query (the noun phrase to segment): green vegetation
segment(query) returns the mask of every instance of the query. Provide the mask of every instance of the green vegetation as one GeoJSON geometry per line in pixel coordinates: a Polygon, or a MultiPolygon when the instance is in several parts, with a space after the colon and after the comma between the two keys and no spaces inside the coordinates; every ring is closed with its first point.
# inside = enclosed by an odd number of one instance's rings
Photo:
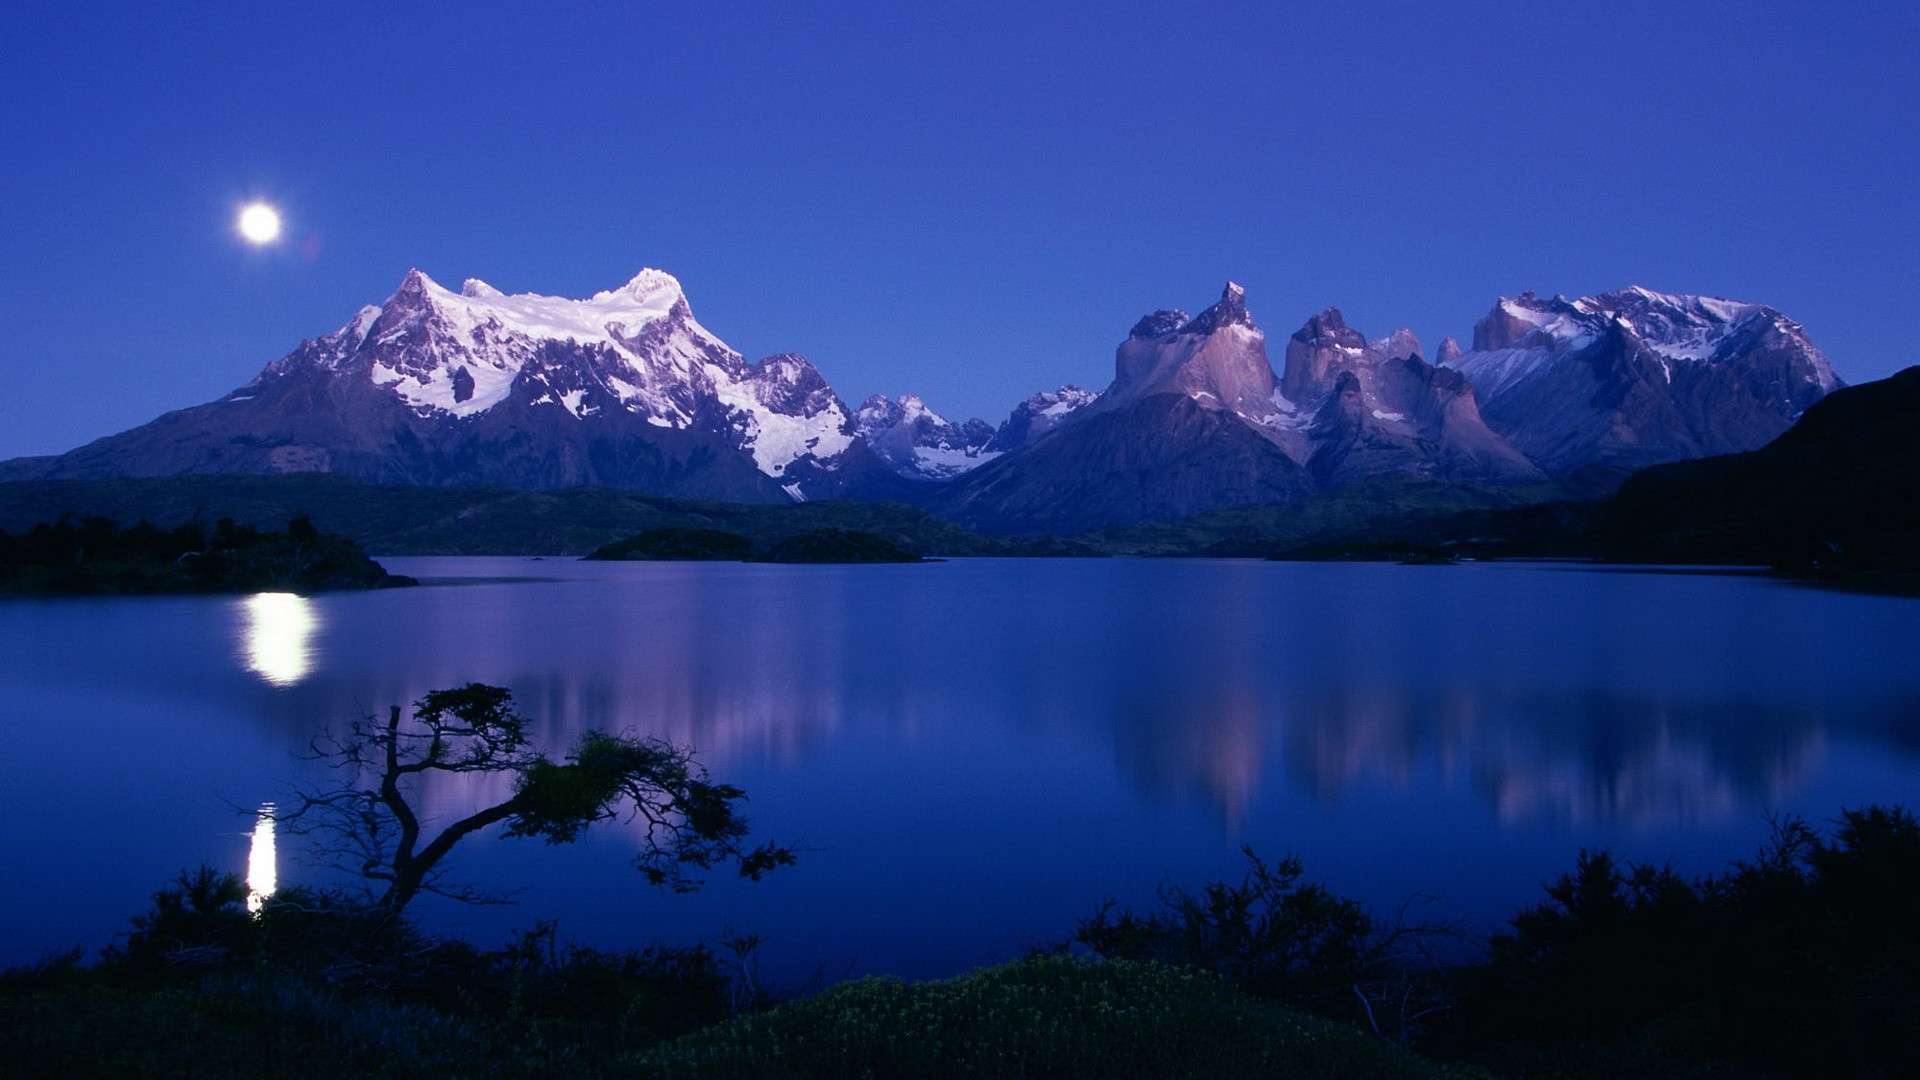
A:
{"type": "Polygon", "coordinates": [[[1331,548],[1371,545],[1391,548],[1444,546],[1477,556],[1564,554],[1577,545],[1578,523],[1566,520],[1569,493],[1556,485],[1487,485],[1452,483],[1397,472],[1359,480],[1327,493],[1294,503],[1232,507],[1177,520],[1108,531],[1076,538],[1110,554],[1153,556],[1271,557],[1315,545],[1331,548]]]}
{"type": "Polygon", "coordinates": [[[350,540],[320,533],[306,517],[295,515],[281,532],[267,532],[223,518],[210,528],[195,520],[165,530],[143,520],[128,528],[100,517],[35,524],[17,537],[0,531],[0,595],[59,595],[250,592],[271,590],[305,592],[415,585],[413,579],[389,574],[350,540]]]}
{"type": "Polygon", "coordinates": [[[1444,1048],[1520,1075],[1698,1076],[1867,1077],[1908,1076],[1920,1035],[1920,929],[1910,902],[1920,888],[1920,821],[1902,809],[1871,808],[1844,812],[1828,837],[1793,819],[1781,823],[1758,857],[1721,874],[1690,881],[1664,867],[1622,865],[1605,853],[1582,853],[1574,871],[1547,887],[1547,901],[1516,916],[1509,931],[1495,940],[1488,962],[1468,972],[1444,1048]]]}
{"type": "Polygon", "coordinates": [[[710,529],[695,529],[669,526],[649,529],[626,539],[600,547],[583,557],[590,560],[732,561],[747,561],[759,553],[752,540],[740,534],[710,529]]]}
{"type": "Polygon", "coordinates": [[[1879,381],[1838,390],[1811,407],[1793,429],[1755,452],[1657,466],[1630,477],[1617,494],[1595,508],[1590,532],[1596,552],[1611,560],[1647,562],[1713,562],[1773,566],[1793,575],[1899,591],[1920,592],[1920,366],[1879,381]]]}
{"type": "Polygon", "coordinates": [[[577,946],[560,948],[552,925],[539,926],[498,951],[479,951],[461,942],[427,937],[403,918],[336,893],[297,888],[279,892],[255,915],[245,909],[246,886],[235,877],[203,869],[156,893],[154,905],[94,967],[81,966],[74,952],[0,975],[0,1042],[6,1046],[8,1075],[60,1077],[296,1077],[513,1077],[622,1075],[607,1067],[615,1059],[765,1003],[718,954],[704,947],[608,953],[577,946]]]}
{"type": "Polygon", "coordinates": [[[788,1077],[833,1080],[844,1077],[997,1078],[1076,1076],[1165,1080],[1234,1077],[1339,1078],[1439,1077],[1448,1074],[1355,1030],[1252,998],[1210,976],[1155,964],[1040,956],[942,981],[911,984],[876,977],[834,987],[818,996],[693,1034],[620,1063],[635,1074],[698,1078],[788,1077]]]}
{"type": "Polygon", "coordinates": [[[1479,962],[1449,965],[1432,961],[1425,946],[1453,935],[1445,927],[1383,926],[1358,905],[1302,881],[1296,860],[1269,866],[1254,857],[1243,881],[1163,889],[1159,910],[1140,915],[1103,908],[1081,925],[1073,940],[1103,956],[1150,960],[1208,972],[1257,997],[1357,1023],[1424,1052],[1517,1077],[1904,1077],[1920,1032],[1920,927],[1909,910],[1920,881],[1920,821],[1901,808],[1844,811],[1828,836],[1795,819],[1781,822],[1756,859],[1699,879],[1687,879],[1668,867],[1623,865],[1606,852],[1581,852],[1574,870],[1546,887],[1547,900],[1517,914],[1479,962]]]}
{"type": "Polygon", "coordinates": [[[745,535],[706,529],[665,528],[650,529],[634,536],[598,549],[584,557],[593,560],[637,561],[750,561],[780,563],[907,563],[928,561],[879,534],[848,529],[823,528],[781,537],[763,548],[745,535]]]}
{"type": "Polygon", "coordinates": [[[1071,940],[1101,956],[1167,964],[1184,969],[1205,971],[1257,995],[1326,1014],[1348,1016],[1355,1010],[1353,988],[1364,982],[1385,957],[1376,944],[1377,928],[1364,906],[1301,879],[1304,870],[1298,859],[1288,858],[1270,865],[1246,848],[1249,869],[1239,883],[1210,882],[1197,892],[1170,883],[1160,891],[1161,910],[1143,915],[1105,905],[1081,923],[1071,940]]]}
{"type": "Polygon", "coordinates": [[[418,555],[578,555],[611,549],[613,558],[733,558],[742,538],[758,553],[791,536],[828,528],[872,533],[914,555],[942,557],[1169,556],[1267,557],[1313,543],[1405,541],[1429,546],[1473,541],[1475,555],[1565,555],[1579,535],[1567,491],[1553,485],[1495,486],[1454,484],[1402,474],[1370,478],[1301,502],[1227,508],[1185,519],[1071,537],[990,537],[978,535],[910,505],[837,500],[781,505],[730,504],[663,498],[605,487],[532,492],[499,486],[438,488],[367,484],[345,477],[309,474],[290,476],[195,476],[0,483],[0,528],[19,528],[68,513],[151,520],[169,526],[217,516],[257,525],[280,522],[303,510],[323,529],[351,537],[375,553],[418,555]]]}
{"type": "Polygon", "coordinates": [[[290,806],[270,812],[273,820],[342,870],[361,875],[378,890],[372,907],[396,914],[423,891],[465,900],[492,899],[444,881],[444,862],[462,839],[497,825],[504,836],[570,844],[594,824],[621,819],[647,825],[634,865],[651,883],[686,893],[700,887],[700,874],[720,864],[734,864],[742,877],[753,879],[796,860],[792,849],[774,844],[745,848],[748,824],[737,808],[746,794],[735,786],[713,783],[688,751],[656,738],[635,738],[591,730],[581,734],[564,760],[555,761],[531,747],[527,718],[518,714],[506,688],[474,683],[427,693],[406,717],[396,704],[384,722],[364,717],[339,734],[326,733],[313,740],[315,754],[340,770],[339,785],[298,792],[290,806]],[[510,779],[512,795],[432,830],[420,813],[430,780],[490,775],[510,779]]]}
{"type": "Polygon", "coordinates": [[[829,528],[814,530],[782,539],[771,546],[758,557],[758,561],[777,563],[905,563],[925,561],[922,557],[908,552],[880,535],[854,530],[829,528]]]}
{"type": "Polygon", "coordinates": [[[866,978],[783,1004],[748,978],[753,938],[728,941],[727,956],[704,947],[611,953],[561,944],[549,923],[492,952],[423,934],[396,910],[323,890],[289,888],[249,914],[239,880],[207,869],[180,877],[93,966],[70,953],[0,975],[0,1041],[18,1075],[236,1077],[257,1075],[267,1060],[276,1076],[579,1077],[1342,1077],[1501,1076],[1519,1078],[1906,1077],[1920,1026],[1920,932],[1908,909],[1920,881],[1920,822],[1898,808],[1847,811],[1828,835],[1787,820],[1755,860],[1698,880],[1588,852],[1473,963],[1444,965],[1405,945],[1440,931],[1382,925],[1357,904],[1304,881],[1298,861],[1251,862],[1241,881],[1164,890],[1159,909],[1142,914],[1101,909],[1074,934],[1074,949],[928,983],[866,978]]]}
{"type": "Polygon", "coordinates": [[[876,534],[912,553],[928,556],[1096,555],[1087,545],[1057,538],[991,538],[979,536],[914,507],[896,503],[867,503],[839,500],[773,505],[733,504],[657,497],[599,486],[536,493],[502,486],[424,487],[367,484],[346,477],[308,474],[291,476],[193,476],[0,483],[0,529],[18,529],[68,513],[154,521],[166,527],[221,516],[258,526],[283,522],[292,514],[305,511],[321,529],[351,537],[376,555],[582,555],[655,528],[717,531],[745,536],[761,550],[786,537],[824,528],[841,528],[876,534]]]}

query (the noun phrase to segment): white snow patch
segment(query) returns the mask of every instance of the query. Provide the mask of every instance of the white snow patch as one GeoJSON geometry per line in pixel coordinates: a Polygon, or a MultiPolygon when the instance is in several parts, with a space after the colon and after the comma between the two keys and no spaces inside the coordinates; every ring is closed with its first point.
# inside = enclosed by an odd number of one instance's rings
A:
{"type": "Polygon", "coordinates": [[[836,456],[853,443],[855,436],[845,431],[848,418],[836,402],[810,415],[792,415],[774,411],[760,402],[747,382],[737,380],[719,365],[708,364],[705,370],[719,401],[733,411],[739,424],[743,447],[753,454],[758,469],[770,476],[781,476],[796,460],[809,455],[822,459],[836,456]]]}
{"type": "Polygon", "coordinates": [[[366,336],[382,312],[381,307],[374,305],[363,306],[348,327],[348,349],[358,348],[365,340],[366,336]]]}
{"type": "Polygon", "coordinates": [[[518,373],[518,367],[504,368],[485,363],[469,362],[419,373],[403,372],[378,364],[373,371],[373,381],[378,385],[392,386],[397,394],[417,409],[438,409],[461,417],[485,411],[506,398],[518,373]],[[473,393],[464,401],[455,400],[454,375],[463,366],[473,380],[473,393]]]}
{"type": "Polygon", "coordinates": [[[1445,366],[1454,368],[1466,376],[1483,402],[1551,363],[1560,353],[1550,348],[1511,348],[1507,349],[1466,352],[1446,362],[1445,366]]]}
{"type": "Polygon", "coordinates": [[[665,317],[684,296],[677,280],[662,271],[644,270],[622,289],[604,291],[584,300],[528,294],[506,295],[480,281],[469,279],[472,294],[450,292],[421,273],[426,290],[443,317],[454,323],[462,338],[470,340],[473,329],[493,325],[538,340],[571,340],[581,343],[619,344],[612,330],[630,338],[649,323],[665,317]]]}
{"type": "Polygon", "coordinates": [[[912,469],[917,473],[931,479],[947,479],[970,471],[1000,456],[1002,451],[980,451],[970,452],[963,448],[918,446],[914,448],[912,469]]]}

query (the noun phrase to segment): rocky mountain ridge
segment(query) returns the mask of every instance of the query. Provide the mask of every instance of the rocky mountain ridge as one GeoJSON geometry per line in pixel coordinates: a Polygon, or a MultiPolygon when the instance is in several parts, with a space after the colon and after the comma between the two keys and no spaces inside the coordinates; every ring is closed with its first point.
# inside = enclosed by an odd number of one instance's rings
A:
{"type": "Polygon", "coordinates": [[[1370,340],[1328,307],[1287,338],[1277,373],[1239,284],[1196,316],[1165,308],[1141,318],[1116,349],[1113,381],[1097,394],[1069,386],[1031,396],[1000,423],[947,420],[915,396],[873,397],[850,410],[808,359],[785,353],[750,363],[695,320],[678,280],[656,269],[583,300],[501,292],[475,279],[448,291],[416,269],[383,304],[367,306],[337,331],[305,343],[233,393],[56,457],[0,463],[0,479],[333,471],[375,482],[438,485],[497,482],[537,490],[592,484],[742,502],[785,502],[827,497],[904,500],[928,506],[969,527],[1000,533],[1118,527],[1248,503],[1287,501],[1387,472],[1494,485],[1609,472],[1764,445],[1841,381],[1798,325],[1767,306],[1633,288],[1581,299],[1505,297],[1476,325],[1470,350],[1447,338],[1431,360],[1410,330],[1370,340]]]}

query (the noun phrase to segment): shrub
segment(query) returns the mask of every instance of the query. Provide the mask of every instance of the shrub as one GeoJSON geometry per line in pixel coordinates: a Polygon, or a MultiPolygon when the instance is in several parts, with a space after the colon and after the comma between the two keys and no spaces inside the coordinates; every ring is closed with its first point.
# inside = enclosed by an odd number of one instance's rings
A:
{"type": "Polygon", "coordinates": [[[1171,1080],[1186,1077],[1370,1078],[1438,1076],[1442,1072],[1356,1031],[1248,997],[1210,976],[1156,964],[1087,960],[1053,954],[940,981],[912,984],[876,977],[839,985],[813,998],[735,1020],[615,1064],[620,1074],[708,1078],[756,1077],[821,1078],[863,1077],[966,1078],[1077,1076],[1171,1080]]]}
{"type": "Polygon", "coordinates": [[[1844,812],[1827,838],[1796,818],[1780,822],[1757,859],[1721,875],[1688,882],[1669,869],[1619,864],[1605,853],[1582,853],[1575,870],[1548,887],[1548,901],[1515,917],[1509,930],[1495,940],[1488,962],[1471,974],[1453,1038],[1455,1050],[1505,1062],[1568,1060],[1567,1051],[1603,1046],[1607,1055],[1635,1046],[1660,1061],[1732,1063],[1749,1076],[1907,1076],[1920,1034],[1920,934],[1910,909],[1920,885],[1920,823],[1906,810],[1874,808],[1844,812]]]}

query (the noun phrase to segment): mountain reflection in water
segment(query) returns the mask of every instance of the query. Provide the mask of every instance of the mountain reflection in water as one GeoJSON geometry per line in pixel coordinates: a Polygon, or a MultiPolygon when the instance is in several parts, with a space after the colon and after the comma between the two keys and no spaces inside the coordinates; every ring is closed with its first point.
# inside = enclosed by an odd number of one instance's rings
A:
{"type": "MultiPolygon", "coordinates": [[[[250,835],[233,813],[328,779],[302,758],[316,734],[473,680],[511,687],[542,749],[558,755],[587,728],[655,735],[692,748],[717,779],[745,788],[756,835],[805,845],[801,864],[754,885],[719,879],[691,898],[649,891],[626,864],[640,836],[613,830],[561,849],[476,836],[455,856],[460,879],[522,897],[519,908],[424,909],[440,926],[490,939],[548,917],[597,947],[712,939],[729,923],[767,936],[783,978],[803,980],[818,966],[913,976],[944,975],[1060,938],[1103,897],[1142,904],[1165,879],[1191,883],[1238,872],[1240,845],[1301,856],[1315,881],[1391,910],[1416,891],[1446,896],[1445,916],[1485,928],[1527,902],[1585,846],[1700,873],[1753,854],[1772,814],[1797,813],[1817,822],[1864,801],[1920,803],[1920,602],[1812,591],[1760,579],[1607,573],[1513,564],[1442,567],[1126,560],[979,560],[873,567],[589,563],[508,559],[391,559],[389,569],[427,580],[425,588],[314,596],[109,598],[0,604],[0,667],[13,782],[0,786],[0,814],[33,821],[77,790],[102,790],[54,834],[19,829],[0,846],[14,884],[0,884],[0,922],[23,929],[0,948],[12,964],[82,941],[97,945],[184,867],[246,867],[250,835]],[[83,879],[82,900],[50,912],[37,882],[83,879]]],[[[501,776],[428,792],[428,813],[445,816],[508,793],[501,776]]],[[[283,835],[280,884],[314,881],[283,835]]]]}
{"type": "MultiPolygon", "coordinates": [[[[834,567],[758,575],[759,567],[693,568],[654,563],[618,587],[567,596],[587,582],[439,591],[440,606],[411,628],[402,649],[407,671],[353,655],[315,675],[297,696],[272,699],[281,723],[303,746],[313,720],[356,716],[473,678],[505,683],[554,749],[591,727],[651,734],[694,747],[719,774],[740,762],[804,771],[818,746],[839,738],[910,740],[932,728],[972,730],[982,738],[1060,739],[1109,749],[1119,773],[1145,798],[1200,798],[1234,832],[1265,787],[1283,786],[1332,805],[1364,783],[1405,790],[1422,777],[1475,793],[1501,825],[1624,823],[1650,827],[1758,817],[1781,804],[1820,761],[1835,725],[1867,741],[1906,732],[1895,746],[1911,756],[1914,700],[1852,702],[1830,717],[1823,686],[1770,701],[1723,668],[1766,661],[1710,648],[1660,656],[1660,667],[1607,687],[1594,669],[1592,630],[1521,644],[1530,617],[1497,601],[1475,605],[1478,648],[1450,657],[1437,645],[1396,653],[1396,641],[1420,636],[1405,610],[1370,627],[1350,594],[1331,607],[1277,606],[1206,566],[1182,566],[1203,589],[1148,615],[1154,599],[1105,591],[993,613],[963,590],[927,597],[911,575],[883,583],[834,567]]],[[[1667,577],[1657,587],[1707,585],[1790,601],[1814,595],[1768,583],[1667,577]]],[[[1553,582],[1603,594],[1631,578],[1562,572],[1553,582]]],[[[1465,576],[1453,568],[1324,567],[1378,576],[1465,576]]],[[[448,809],[500,796],[492,787],[449,799],[448,809]]],[[[1458,608],[1417,606],[1421,620],[1461,618],[1458,608]]],[[[1038,564],[1037,574],[1085,570],[1086,563],[1038,564]]],[[[364,643],[340,641],[334,652],[365,653],[364,643]]],[[[1633,646],[1608,639],[1601,651],[1633,646]]]]}

